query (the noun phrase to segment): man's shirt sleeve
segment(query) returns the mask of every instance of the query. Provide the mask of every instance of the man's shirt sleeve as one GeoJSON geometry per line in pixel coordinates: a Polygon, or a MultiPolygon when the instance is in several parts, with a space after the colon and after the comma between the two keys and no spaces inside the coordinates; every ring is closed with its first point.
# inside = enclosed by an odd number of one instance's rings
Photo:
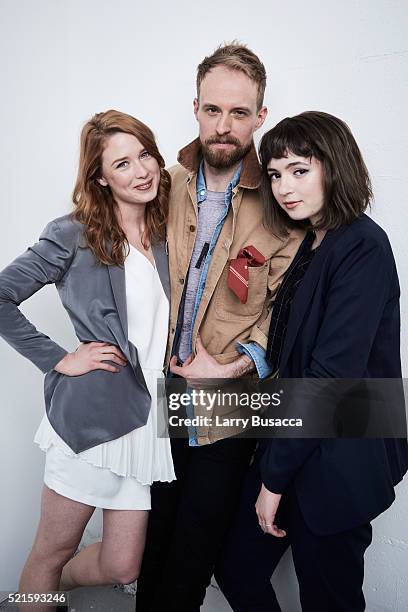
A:
{"type": "Polygon", "coordinates": [[[262,348],[255,342],[244,343],[237,342],[236,348],[239,353],[245,354],[252,359],[256,367],[258,374],[259,378],[264,378],[272,373],[272,369],[266,360],[266,351],[262,348]]]}

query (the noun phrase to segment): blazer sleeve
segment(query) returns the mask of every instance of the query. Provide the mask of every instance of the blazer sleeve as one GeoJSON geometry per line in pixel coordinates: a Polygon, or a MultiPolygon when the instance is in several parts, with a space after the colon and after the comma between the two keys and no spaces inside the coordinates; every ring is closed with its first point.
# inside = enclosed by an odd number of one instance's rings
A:
{"type": "Polygon", "coordinates": [[[65,355],[67,351],[37,329],[21,312],[18,307],[21,303],[47,284],[59,282],[69,267],[76,251],[76,241],[72,233],[62,229],[57,221],[52,221],[45,228],[36,244],[27,249],[25,253],[18,257],[0,273],[0,335],[15,349],[22,355],[30,360],[41,370],[45,373],[53,368],[65,355]]]}
{"type": "MultiPolygon", "coordinates": [[[[310,363],[303,371],[303,377],[312,378],[362,378],[365,374],[371,349],[388,300],[400,297],[394,259],[388,240],[375,237],[357,236],[346,245],[340,240],[332,256],[328,274],[325,310],[310,363]]],[[[321,439],[275,439],[269,442],[261,461],[262,480],[267,489],[275,493],[282,493],[291,483],[300,469],[320,443],[321,439]]]]}

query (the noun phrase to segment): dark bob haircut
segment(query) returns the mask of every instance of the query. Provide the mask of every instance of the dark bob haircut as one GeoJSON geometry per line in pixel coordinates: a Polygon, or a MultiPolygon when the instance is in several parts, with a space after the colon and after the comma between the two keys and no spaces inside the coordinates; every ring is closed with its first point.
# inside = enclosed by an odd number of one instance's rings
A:
{"type": "Polygon", "coordinates": [[[262,137],[259,150],[262,167],[261,192],[264,211],[264,224],[275,233],[282,234],[287,233],[287,228],[302,225],[306,227],[310,226],[310,222],[295,222],[283,211],[273,196],[270,179],[267,172],[267,166],[272,158],[279,159],[286,156],[290,153],[308,158],[312,156],[322,163],[324,180],[324,203],[320,220],[313,228],[327,230],[336,229],[342,225],[349,224],[363,213],[370,204],[372,193],[370,178],[359,148],[348,126],[341,120],[325,112],[308,111],[293,117],[284,119],[262,137]]]}

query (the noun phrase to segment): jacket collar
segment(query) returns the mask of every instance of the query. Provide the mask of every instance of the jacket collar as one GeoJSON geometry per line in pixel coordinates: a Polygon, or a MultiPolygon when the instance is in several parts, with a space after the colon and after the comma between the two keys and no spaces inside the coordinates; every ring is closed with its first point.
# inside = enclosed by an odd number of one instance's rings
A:
{"type": "MultiPolygon", "coordinates": [[[[252,142],[251,148],[243,159],[242,169],[240,179],[238,185],[245,188],[251,189],[255,189],[259,187],[261,176],[261,171],[254,143],[252,142]]],[[[182,166],[191,173],[197,174],[202,157],[200,139],[198,137],[179,151],[177,159],[182,166]]]]}

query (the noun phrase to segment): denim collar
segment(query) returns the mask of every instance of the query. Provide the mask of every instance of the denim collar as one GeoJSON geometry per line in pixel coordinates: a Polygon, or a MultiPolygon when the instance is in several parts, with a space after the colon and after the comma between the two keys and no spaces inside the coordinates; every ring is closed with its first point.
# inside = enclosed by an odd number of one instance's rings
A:
{"type": "MultiPolygon", "coordinates": [[[[202,160],[198,170],[196,186],[197,190],[197,203],[199,204],[204,201],[207,197],[207,191],[205,178],[204,171],[204,160],[202,160]]],[[[232,191],[238,184],[240,179],[242,168],[242,160],[238,167],[231,180],[227,186],[225,190],[226,200],[228,195],[228,202],[231,198],[232,191]]]]}

